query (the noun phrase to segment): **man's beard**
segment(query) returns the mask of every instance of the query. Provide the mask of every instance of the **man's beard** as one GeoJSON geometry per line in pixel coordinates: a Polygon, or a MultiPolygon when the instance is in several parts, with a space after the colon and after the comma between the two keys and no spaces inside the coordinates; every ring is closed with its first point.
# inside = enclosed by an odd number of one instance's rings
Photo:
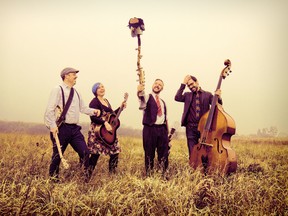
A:
{"type": "Polygon", "coordinates": [[[155,94],[159,94],[161,91],[161,89],[155,88],[154,87],[153,91],[155,94]]]}
{"type": "Polygon", "coordinates": [[[190,87],[191,92],[196,92],[197,90],[197,88],[196,87],[192,87],[191,89],[190,87]]]}

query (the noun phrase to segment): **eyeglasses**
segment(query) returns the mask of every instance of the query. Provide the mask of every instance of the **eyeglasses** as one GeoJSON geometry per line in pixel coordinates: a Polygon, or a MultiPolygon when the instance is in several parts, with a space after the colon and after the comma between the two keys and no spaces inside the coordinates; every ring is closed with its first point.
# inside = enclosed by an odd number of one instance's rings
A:
{"type": "Polygon", "coordinates": [[[186,85],[189,87],[193,87],[194,85],[194,83],[191,83],[186,85]]]}

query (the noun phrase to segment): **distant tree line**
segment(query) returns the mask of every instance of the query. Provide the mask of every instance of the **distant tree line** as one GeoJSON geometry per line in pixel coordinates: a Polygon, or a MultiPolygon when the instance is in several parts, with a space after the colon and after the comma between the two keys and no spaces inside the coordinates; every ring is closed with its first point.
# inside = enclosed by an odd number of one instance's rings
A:
{"type": "Polygon", "coordinates": [[[4,121],[0,121],[0,132],[3,133],[19,133],[38,134],[43,134],[47,133],[48,129],[46,128],[44,124],[34,123],[16,122],[4,121]]]}
{"type": "MultiPolygon", "coordinates": [[[[0,121],[0,133],[24,133],[34,135],[44,134],[48,134],[50,132],[49,131],[45,125],[40,123],[15,122],[9,121],[0,121]]],[[[121,127],[117,130],[117,134],[122,135],[120,136],[138,137],[142,137],[142,129],[137,129],[123,125],[121,125],[121,127]]],[[[258,129],[256,136],[261,137],[268,137],[287,136],[287,134],[283,134],[279,133],[278,128],[274,126],[269,127],[271,128],[266,128],[258,129]]],[[[176,124],[177,122],[173,124],[173,125],[176,130],[175,134],[174,135],[174,139],[185,138],[185,130],[181,128],[180,124],[176,124]]],[[[87,135],[88,133],[90,123],[79,123],[82,127],[82,131],[83,135],[87,135]]]]}
{"type": "Polygon", "coordinates": [[[262,137],[276,137],[278,135],[278,131],[277,127],[273,126],[269,127],[271,128],[266,128],[258,129],[257,134],[257,136],[262,137]]]}
{"type": "MultiPolygon", "coordinates": [[[[0,121],[0,133],[24,133],[33,135],[40,134],[48,134],[49,132],[48,128],[43,124],[37,123],[14,122],[6,121],[0,121]]],[[[142,130],[138,129],[134,129],[130,127],[126,127],[123,125],[117,130],[117,134],[125,136],[136,137],[140,137],[142,134],[142,130]]],[[[82,131],[83,135],[87,135],[88,133],[89,127],[89,123],[79,123],[82,127],[82,131]]]]}
{"type": "MultiPolygon", "coordinates": [[[[0,121],[0,133],[19,133],[35,135],[43,134],[44,135],[49,133],[48,129],[44,124],[38,123],[17,122],[7,121],[0,121]]],[[[117,134],[120,136],[135,137],[142,137],[142,129],[138,129],[121,125],[117,130],[117,134]]],[[[180,125],[181,124],[177,125],[174,124],[174,129],[175,127],[176,131],[174,134],[174,139],[181,138],[185,137],[185,134],[181,128],[180,125]]],[[[82,131],[83,135],[87,135],[89,129],[90,123],[81,123],[79,124],[82,128],[82,131]]]]}

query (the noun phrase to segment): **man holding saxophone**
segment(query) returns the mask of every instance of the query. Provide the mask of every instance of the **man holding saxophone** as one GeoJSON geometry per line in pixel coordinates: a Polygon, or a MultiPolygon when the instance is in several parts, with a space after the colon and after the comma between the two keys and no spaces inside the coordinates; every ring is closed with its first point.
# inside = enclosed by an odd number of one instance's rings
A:
{"type": "Polygon", "coordinates": [[[143,110],[143,121],[142,119],[143,128],[142,135],[144,152],[145,154],[145,166],[146,176],[149,176],[153,170],[154,166],[155,151],[157,151],[158,157],[158,162],[162,171],[163,176],[168,168],[168,152],[169,148],[168,145],[169,141],[168,136],[167,111],[166,105],[164,101],[160,97],[160,93],[163,89],[164,85],[163,81],[160,79],[156,79],[152,86],[152,91],[149,95],[145,95],[144,90],[144,85],[139,83],[137,90],[137,94],[141,105],[143,105],[143,96],[145,103],[145,107],[143,110]]]}

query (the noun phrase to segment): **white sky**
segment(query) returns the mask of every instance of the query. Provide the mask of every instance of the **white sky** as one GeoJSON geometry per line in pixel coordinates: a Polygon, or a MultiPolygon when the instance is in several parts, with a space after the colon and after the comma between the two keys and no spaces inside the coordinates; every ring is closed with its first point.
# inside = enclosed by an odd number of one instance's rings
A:
{"type": "MultiPolygon", "coordinates": [[[[288,36],[288,0],[245,0],[241,1],[223,0],[219,1],[169,0],[162,1],[148,0],[123,0],[119,1],[105,0],[76,1],[0,0],[0,107],[0,120],[32,122],[43,122],[43,116],[51,89],[62,82],[59,73],[64,67],[73,67],[79,69],[76,89],[82,94],[87,106],[92,98],[91,87],[96,82],[102,82],[106,88],[106,96],[114,108],[120,105],[125,91],[129,93],[128,106],[120,116],[121,124],[141,129],[142,116],[136,95],[137,81],[136,66],[137,54],[137,39],[131,37],[127,24],[131,17],[141,17],[144,21],[146,29],[141,37],[143,58],[141,62],[146,75],[146,90],[150,92],[153,81],[157,78],[162,78],[165,84],[161,97],[167,102],[170,126],[174,126],[174,122],[180,122],[184,104],[173,101],[175,94],[186,74],[191,74],[197,77],[203,89],[214,92],[225,59],[231,59],[233,73],[222,82],[222,94],[225,111],[233,117],[236,123],[236,130],[238,134],[256,133],[258,129],[275,126],[281,131],[288,133],[288,101],[287,97],[288,87],[288,78],[286,66],[288,46],[287,40],[288,36]]],[[[81,115],[81,122],[89,122],[89,116],[81,115]]]]}

